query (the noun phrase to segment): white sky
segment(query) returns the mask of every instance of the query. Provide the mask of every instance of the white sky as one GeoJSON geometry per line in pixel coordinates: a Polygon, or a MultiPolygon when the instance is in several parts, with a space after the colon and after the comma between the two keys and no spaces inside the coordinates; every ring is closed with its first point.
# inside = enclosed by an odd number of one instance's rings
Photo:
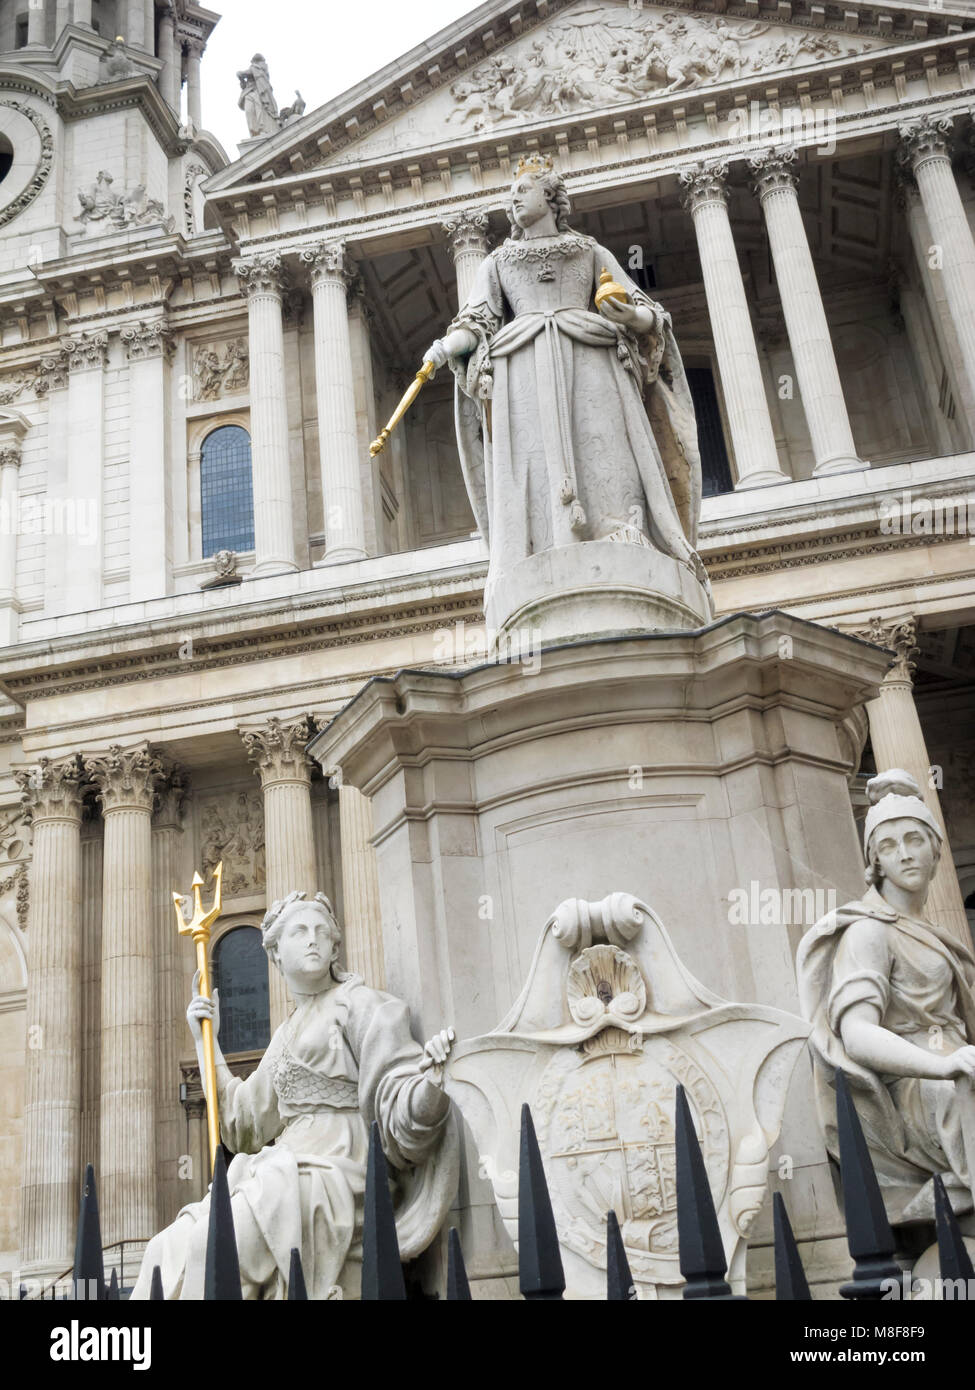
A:
{"type": "Polygon", "coordinates": [[[223,15],[209,42],[202,63],[202,111],[204,127],[218,137],[231,160],[238,158],[236,145],[248,135],[244,113],[237,108],[240,87],[235,74],[247,65],[255,51],[265,54],[278,106],[291,105],[295,88],[301,91],[309,112],[344,91],[470,11],[480,7],[480,0],[421,0],[417,5],[405,0],[204,0],[206,7],[223,15]]]}

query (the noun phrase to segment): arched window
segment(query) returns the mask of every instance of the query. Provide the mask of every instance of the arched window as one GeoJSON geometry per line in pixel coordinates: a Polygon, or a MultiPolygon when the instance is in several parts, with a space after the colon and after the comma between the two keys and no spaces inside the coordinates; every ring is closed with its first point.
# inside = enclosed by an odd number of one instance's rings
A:
{"type": "Polygon", "coordinates": [[[221,1049],[225,1054],[259,1049],[267,1046],[270,1038],[268,959],[262,945],[261,932],[257,927],[243,926],[231,930],[218,940],[213,954],[213,984],[220,992],[220,1022],[219,1041],[221,1049]]]}
{"type": "Polygon", "coordinates": [[[203,441],[200,460],[202,531],[202,557],[206,558],[224,549],[239,552],[252,550],[254,546],[254,529],[251,448],[249,433],[239,425],[226,425],[213,430],[203,441]]]}

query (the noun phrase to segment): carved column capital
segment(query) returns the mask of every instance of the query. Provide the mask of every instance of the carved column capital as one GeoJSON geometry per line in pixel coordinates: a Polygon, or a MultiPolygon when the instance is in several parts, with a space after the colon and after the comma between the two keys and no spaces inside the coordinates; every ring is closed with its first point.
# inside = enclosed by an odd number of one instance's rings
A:
{"type": "Polygon", "coordinates": [[[299,252],[299,261],[309,269],[312,288],[325,281],[347,283],[351,273],[351,268],[348,262],[345,239],[331,239],[305,248],[299,252]]]}
{"type": "Polygon", "coordinates": [[[14,775],[21,792],[24,819],[30,824],[43,820],[71,820],[81,824],[84,774],[79,756],[72,755],[55,761],[42,756],[31,767],[16,770],[14,775]]]}
{"type": "Polygon", "coordinates": [[[468,252],[477,252],[483,255],[487,255],[489,218],[485,212],[474,210],[460,212],[442,222],[442,230],[448,241],[448,245],[453,259],[468,252]]]}
{"type": "Polygon", "coordinates": [[[61,343],[61,351],[67,371],[86,370],[103,366],[107,363],[108,335],[104,330],[90,332],[83,332],[76,336],[64,338],[61,343]]]}
{"type": "Polygon", "coordinates": [[[174,763],[168,768],[156,787],[153,800],[153,829],[182,829],[183,810],[188,790],[186,777],[182,769],[174,763]]]}
{"type": "Polygon", "coordinates": [[[866,627],[853,630],[854,636],[894,651],[897,658],[886,676],[886,681],[904,681],[911,685],[916,664],[912,658],[920,651],[916,641],[917,632],[916,619],[910,615],[895,619],[886,619],[879,616],[872,617],[866,627]]]}
{"type": "Polygon", "coordinates": [[[312,765],[305,751],[305,747],[315,731],[314,725],[307,715],[285,723],[273,715],[262,726],[240,727],[240,733],[250,759],[260,775],[263,788],[278,782],[296,782],[309,783],[312,765]]]}
{"type": "Polygon", "coordinates": [[[7,466],[13,466],[19,469],[22,458],[21,446],[17,443],[12,444],[0,447],[0,468],[7,466]]]}
{"type": "Polygon", "coordinates": [[[902,124],[899,129],[900,142],[897,157],[900,165],[915,175],[922,164],[931,160],[949,160],[952,148],[953,123],[950,117],[934,117],[926,116],[914,121],[902,124]]]}
{"type": "Polygon", "coordinates": [[[120,330],[120,338],[125,348],[127,359],[132,362],[165,355],[167,359],[171,358],[175,346],[172,331],[165,319],[148,321],[140,320],[134,324],[127,324],[120,330]]]}
{"type": "Polygon", "coordinates": [[[153,753],[148,741],[130,748],[113,745],[105,753],[88,755],[84,760],[85,771],[97,789],[97,794],[104,814],[123,809],[136,809],[151,812],[158,782],[165,775],[166,769],[161,759],[153,753]]]}
{"type": "Polygon", "coordinates": [[[233,261],[232,268],[240,283],[243,290],[248,297],[259,294],[281,297],[290,284],[280,253],[266,252],[254,257],[240,258],[233,261]]]}
{"type": "Polygon", "coordinates": [[[693,214],[699,208],[708,204],[719,203],[726,207],[728,198],[727,181],[728,166],[725,161],[713,160],[693,165],[679,173],[679,181],[682,191],[682,201],[685,209],[693,214]]]}
{"type": "Polygon", "coordinates": [[[796,148],[789,146],[779,146],[758,153],[747,161],[753,176],[752,187],[757,197],[762,200],[772,194],[782,192],[795,193],[798,183],[797,166],[798,158],[796,148]]]}

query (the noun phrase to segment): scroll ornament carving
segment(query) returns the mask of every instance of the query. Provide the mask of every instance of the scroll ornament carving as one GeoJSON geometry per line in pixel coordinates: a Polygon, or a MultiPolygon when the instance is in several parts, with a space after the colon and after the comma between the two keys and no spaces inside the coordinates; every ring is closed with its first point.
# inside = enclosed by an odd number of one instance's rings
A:
{"type": "Polygon", "coordinates": [[[325,279],[344,280],[348,277],[349,271],[346,255],[346,242],[341,239],[320,242],[299,252],[299,260],[309,268],[313,286],[325,279]]]}
{"type": "Polygon", "coordinates": [[[172,330],[164,319],[150,321],[142,321],[124,326],[120,332],[120,338],[125,348],[129,360],[142,360],[164,355],[168,358],[172,355],[174,347],[172,330]]]}
{"type": "Polygon", "coordinates": [[[953,121],[948,117],[923,117],[919,120],[904,124],[899,128],[900,144],[898,151],[898,162],[901,167],[913,173],[923,161],[933,158],[949,158],[952,147],[953,121]]]}
{"type": "Polygon", "coordinates": [[[29,182],[19,195],[0,209],[0,227],[4,226],[29,206],[35,200],[46,184],[53,167],[55,150],[54,138],[50,128],[38,112],[26,103],[14,100],[0,101],[0,109],[7,108],[22,115],[32,123],[40,137],[41,151],[35,170],[29,182]]]}
{"type": "Polygon", "coordinates": [[[682,200],[686,209],[692,213],[697,207],[713,202],[727,204],[728,192],[726,184],[728,165],[722,161],[708,161],[701,164],[694,165],[680,172],[679,181],[682,191],[682,200]]]}
{"type": "Polygon", "coordinates": [[[42,756],[30,768],[15,770],[15,779],[21,791],[22,815],[28,824],[44,819],[67,818],[81,820],[83,771],[79,758],[75,755],[58,761],[42,756]]]}
{"type": "Polygon", "coordinates": [[[60,354],[68,371],[81,370],[105,365],[107,359],[108,343],[108,334],[104,330],[95,332],[82,332],[79,336],[63,338],[61,345],[60,354]]]}
{"type": "Polygon", "coordinates": [[[916,620],[910,616],[892,620],[874,616],[869,621],[866,627],[854,630],[853,635],[880,646],[893,650],[896,654],[896,660],[885,678],[888,682],[896,680],[912,683],[916,664],[913,658],[921,651],[916,640],[917,633],[916,620]]]}
{"type": "Polygon", "coordinates": [[[152,752],[147,743],[127,749],[115,744],[104,754],[89,755],[84,761],[85,772],[98,789],[98,797],[104,813],[124,808],[136,808],[151,811],[158,782],[165,775],[167,770],[161,759],[152,752]]]}
{"type": "Polygon", "coordinates": [[[248,756],[261,776],[262,786],[278,781],[309,781],[311,765],[304,749],[315,730],[310,718],[304,717],[285,723],[272,716],[262,728],[241,730],[241,734],[248,756]]]}
{"type": "Polygon", "coordinates": [[[233,260],[232,268],[247,296],[257,294],[268,294],[280,296],[287,285],[288,279],[280,254],[269,252],[252,258],[244,258],[233,260]]]}
{"type": "Polygon", "coordinates": [[[781,146],[758,153],[747,161],[753,176],[753,191],[761,199],[781,191],[793,192],[797,185],[796,167],[798,160],[797,151],[793,147],[781,146]]]}
{"type": "Polygon", "coordinates": [[[485,213],[476,211],[466,211],[446,220],[442,224],[443,233],[448,239],[452,254],[455,258],[469,251],[475,251],[486,253],[488,245],[488,234],[489,220],[485,213]]]}

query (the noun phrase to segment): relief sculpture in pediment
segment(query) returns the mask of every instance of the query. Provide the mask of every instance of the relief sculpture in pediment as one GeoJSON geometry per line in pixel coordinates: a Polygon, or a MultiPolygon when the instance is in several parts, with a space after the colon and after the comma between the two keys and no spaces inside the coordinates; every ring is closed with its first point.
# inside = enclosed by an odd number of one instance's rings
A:
{"type": "Polygon", "coordinates": [[[834,35],[820,32],[795,33],[763,22],[730,21],[720,16],[665,12],[655,9],[597,6],[576,10],[526,42],[522,50],[498,53],[450,86],[453,108],[445,118],[452,127],[479,130],[525,116],[555,116],[587,108],[615,105],[739,78],[751,72],[846,56],[866,47],[861,39],[856,48],[834,35]]]}

